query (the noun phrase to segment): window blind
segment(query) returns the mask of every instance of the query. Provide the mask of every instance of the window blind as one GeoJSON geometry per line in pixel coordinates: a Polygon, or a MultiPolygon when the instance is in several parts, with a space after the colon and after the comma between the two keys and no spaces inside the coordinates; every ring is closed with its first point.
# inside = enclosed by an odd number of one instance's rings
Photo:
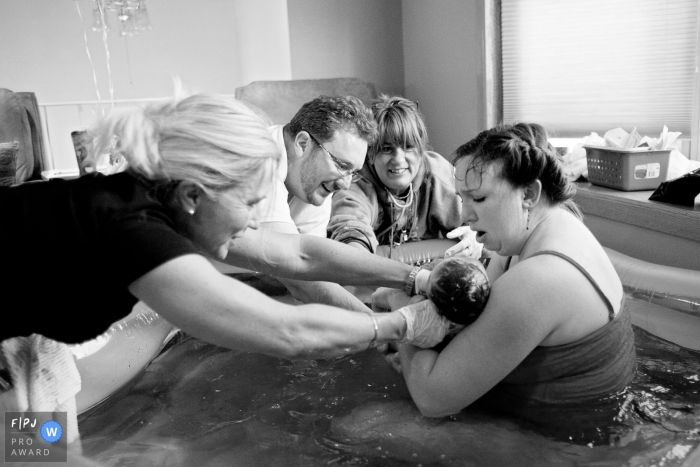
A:
{"type": "Polygon", "coordinates": [[[543,123],[559,137],[580,137],[594,131],[600,134],[619,126],[630,132],[634,127],[641,135],[658,136],[665,123],[671,131],[682,131],[684,137],[690,137],[694,107],[700,105],[693,97],[697,71],[698,17],[698,0],[502,0],[501,21],[503,93],[503,116],[505,122],[522,121],[543,123]]]}

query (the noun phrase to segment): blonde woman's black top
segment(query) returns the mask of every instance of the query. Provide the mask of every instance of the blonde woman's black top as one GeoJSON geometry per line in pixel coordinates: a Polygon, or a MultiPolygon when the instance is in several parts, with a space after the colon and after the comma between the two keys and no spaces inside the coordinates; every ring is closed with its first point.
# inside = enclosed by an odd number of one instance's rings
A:
{"type": "Polygon", "coordinates": [[[179,256],[196,252],[191,242],[177,233],[172,213],[156,196],[153,187],[127,173],[113,175],[89,175],[73,180],[55,180],[26,183],[15,187],[0,187],[0,297],[2,321],[0,328],[0,340],[37,333],[61,342],[76,343],[91,339],[106,331],[111,324],[128,315],[137,299],[127,291],[130,284],[159,265],[179,256]]]}

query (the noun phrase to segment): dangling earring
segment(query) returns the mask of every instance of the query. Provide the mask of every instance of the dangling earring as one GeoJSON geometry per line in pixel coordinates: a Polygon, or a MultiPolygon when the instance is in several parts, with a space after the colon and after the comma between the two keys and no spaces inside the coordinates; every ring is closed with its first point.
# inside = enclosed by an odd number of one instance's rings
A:
{"type": "Polygon", "coordinates": [[[529,208],[525,211],[527,211],[526,226],[526,230],[529,230],[529,210],[530,212],[529,208]]]}

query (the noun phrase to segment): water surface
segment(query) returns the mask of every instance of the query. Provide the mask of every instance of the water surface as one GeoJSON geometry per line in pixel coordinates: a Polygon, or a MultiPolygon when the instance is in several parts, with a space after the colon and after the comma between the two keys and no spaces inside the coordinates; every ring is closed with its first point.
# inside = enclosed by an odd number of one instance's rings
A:
{"type": "Polygon", "coordinates": [[[107,402],[79,417],[84,455],[110,466],[318,466],[341,465],[376,466],[611,466],[681,466],[700,443],[700,353],[680,348],[635,327],[639,371],[631,387],[622,395],[623,409],[609,426],[590,432],[572,418],[570,425],[555,432],[473,408],[446,419],[424,419],[412,403],[404,383],[374,350],[339,359],[298,362],[223,349],[192,338],[182,340],[153,362],[139,377],[107,402]]]}

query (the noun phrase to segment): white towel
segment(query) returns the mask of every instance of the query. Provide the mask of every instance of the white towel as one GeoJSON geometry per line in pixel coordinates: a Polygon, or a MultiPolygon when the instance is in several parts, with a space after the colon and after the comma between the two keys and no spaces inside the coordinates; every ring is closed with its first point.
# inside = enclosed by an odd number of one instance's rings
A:
{"type": "Polygon", "coordinates": [[[82,454],[78,429],[76,403],[76,394],[81,390],[81,379],[72,352],[67,344],[57,342],[37,334],[26,337],[15,337],[1,342],[0,348],[11,375],[16,402],[17,411],[54,412],[61,411],[67,413],[67,427],[66,432],[69,454],[82,454]]]}

